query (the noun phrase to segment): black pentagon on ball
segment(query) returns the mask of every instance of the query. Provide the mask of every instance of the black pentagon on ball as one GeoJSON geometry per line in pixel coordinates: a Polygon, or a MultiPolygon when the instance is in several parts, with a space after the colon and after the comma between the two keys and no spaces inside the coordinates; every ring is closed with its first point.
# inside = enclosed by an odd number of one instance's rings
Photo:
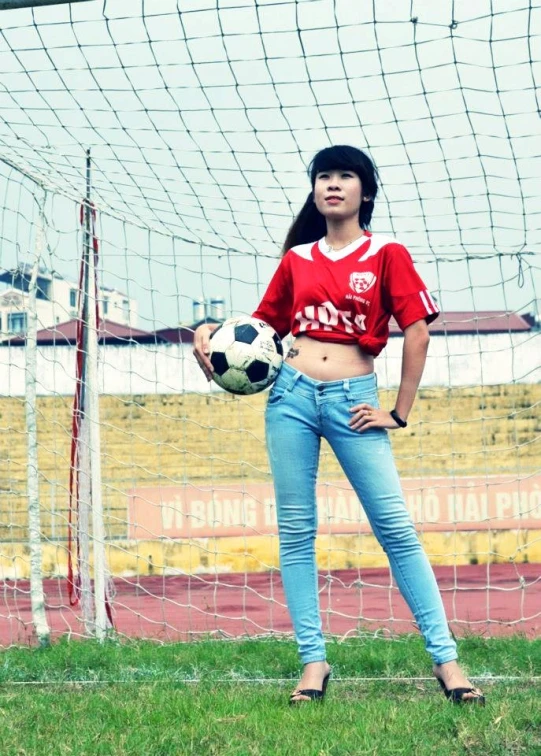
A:
{"type": "Polygon", "coordinates": [[[223,352],[213,352],[210,357],[210,361],[213,367],[214,371],[217,375],[221,376],[229,369],[229,365],[226,356],[223,352]]]}
{"type": "Polygon", "coordinates": [[[249,324],[243,324],[235,326],[234,333],[235,337],[235,341],[243,343],[250,344],[256,339],[259,333],[257,329],[253,326],[249,324]]]}
{"type": "Polygon", "coordinates": [[[264,380],[268,377],[269,369],[269,364],[258,360],[254,360],[248,367],[246,370],[246,373],[249,379],[252,383],[256,383],[260,381],[264,380]]]}
{"type": "Polygon", "coordinates": [[[281,356],[283,356],[283,345],[281,340],[277,333],[274,333],[273,338],[273,340],[275,344],[277,353],[281,356]]]}

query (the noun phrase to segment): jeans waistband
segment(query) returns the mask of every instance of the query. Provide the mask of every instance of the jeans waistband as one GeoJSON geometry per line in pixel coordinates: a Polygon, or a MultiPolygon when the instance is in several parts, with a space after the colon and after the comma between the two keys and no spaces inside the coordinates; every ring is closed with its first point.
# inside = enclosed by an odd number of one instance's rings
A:
{"type": "Polygon", "coordinates": [[[365,375],[330,381],[320,381],[310,377],[294,368],[290,365],[284,362],[282,366],[276,382],[278,386],[282,386],[290,391],[294,388],[311,394],[318,393],[323,393],[329,395],[336,393],[343,393],[347,394],[356,389],[363,389],[368,390],[377,388],[377,378],[374,372],[365,375]]]}

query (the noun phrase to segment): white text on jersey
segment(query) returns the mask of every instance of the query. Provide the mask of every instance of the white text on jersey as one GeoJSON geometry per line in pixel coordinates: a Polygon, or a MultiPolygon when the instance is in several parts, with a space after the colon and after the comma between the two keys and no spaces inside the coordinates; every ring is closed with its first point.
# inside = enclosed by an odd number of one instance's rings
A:
{"type": "Polygon", "coordinates": [[[296,319],[299,323],[299,332],[322,329],[325,331],[331,331],[340,323],[342,324],[345,332],[350,334],[356,331],[366,331],[365,321],[366,319],[366,314],[356,314],[353,320],[351,318],[351,310],[345,311],[337,309],[331,301],[327,301],[318,306],[310,305],[305,307],[304,310],[296,313],[296,319]]]}

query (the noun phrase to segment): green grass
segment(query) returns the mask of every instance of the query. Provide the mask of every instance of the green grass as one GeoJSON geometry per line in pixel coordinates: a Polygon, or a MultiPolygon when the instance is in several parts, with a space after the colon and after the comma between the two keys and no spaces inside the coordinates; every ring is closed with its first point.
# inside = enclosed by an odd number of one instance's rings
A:
{"type": "Polygon", "coordinates": [[[459,641],[461,659],[470,676],[480,683],[488,697],[486,708],[449,705],[430,676],[430,663],[419,638],[409,636],[390,641],[376,638],[357,639],[342,643],[330,640],[328,650],[334,673],[325,703],[289,709],[286,701],[300,670],[295,647],[291,641],[210,641],[159,646],[148,642],[60,642],[46,649],[11,648],[0,653],[0,753],[4,756],[175,756],[184,754],[253,756],[329,756],[367,754],[381,755],[468,754],[541,756],[541,640],[529,641],[521,637],[493,639],[467,638],[459,641]]]}

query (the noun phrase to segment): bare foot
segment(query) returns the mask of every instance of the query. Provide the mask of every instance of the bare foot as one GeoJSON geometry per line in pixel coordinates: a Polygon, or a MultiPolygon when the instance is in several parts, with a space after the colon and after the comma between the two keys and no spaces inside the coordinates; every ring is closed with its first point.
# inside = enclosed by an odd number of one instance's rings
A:
{"type": "Polygon", "coordinates": [[[433,665],[433,674],[443,683],[448,690],[453,690],[459,688],[472,688],[472,692],[465,693],[461,696],[461,700],[465,702],[471,700],[479,699],[482,695],[481,691],[473,685],[463,673],[456,660],[439,665],[433,665]]]}
{"type": "Polygon", "coordinates": [[[325,661],[308,663],[304,667],[303,674],[298,684],[290,697],[290,702],[295,703],[299,701],[310,701],[311,697],[300,694],[299,691],[311,689],[321,691],[323,686],[323,680],[329,673],[331,669],[330,665],[325,661]]]}

